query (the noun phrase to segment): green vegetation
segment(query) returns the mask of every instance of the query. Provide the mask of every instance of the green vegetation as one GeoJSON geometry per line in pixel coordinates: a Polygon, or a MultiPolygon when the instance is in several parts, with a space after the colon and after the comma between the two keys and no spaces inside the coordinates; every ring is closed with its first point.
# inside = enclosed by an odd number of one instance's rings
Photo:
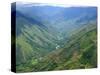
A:
{"type": "Polygon", "coordinates": [[[17,72],[41,71],[59,70],[72,69],[77,69],[92,68],[96,68],[97,66],[97,35],[96,26],[95,24],[91,24],[86,26],[85,26],[81,28],[78,30],[72,32],[68,39],[64,39],[63,43],[64,42],[65,43],[63,47],[61,47],[58,49],[55,48],[57,43],[59,43],[60,46],[60,42],[57,42],[56,38],[50,33],[45,30],[38,29],[40,28],[35,26],[34,26],[30,28],[29,27],[25,27],[22,31],[23,34],[21,34],[17,37],[16,42],[17,40],[17,49],[16,56],[17,54],[16,60],[18,63],[16,65],[17,72]]]}
{"type": "MultiPolygon", "coordinates": [[[[35,7],[33,3],[25,3],[20,2],[16,3],[16,9],[15,6],[14,6],[11,11],[12,20],[14,19],[15,17],[15,21],[14,22],[12,21],[12,40],[11,38],[12,46],[12,53],[15,51],[13,50],[16,44],[16,56],[15,54],[16,60],[16,72],[28,72],[43,71],[62,70],[79,69],[96,68],[97,66],[97,7],[66,7],[58,6],[54,6],[46,4],[41,6],[41,4],[36,4],[35,7]],[[17,33],[14,35],[15,31],[17,33]]],[[[13,60],[13,55],[12,58],[13,60]]],[[[13,68],[13,63],[12,66],[13,68]]]]}

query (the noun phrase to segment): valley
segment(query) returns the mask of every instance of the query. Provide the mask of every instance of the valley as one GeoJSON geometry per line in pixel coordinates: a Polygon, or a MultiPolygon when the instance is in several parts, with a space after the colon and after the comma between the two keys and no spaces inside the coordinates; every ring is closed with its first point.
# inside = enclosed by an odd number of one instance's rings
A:
{"type": "Polygon", "coordinates": [[[36,71],[34,72],[41,71],[45,71],[62,70],[79,69],[96,68],[97,66],[97,8],[95,7],[61,7],[45,5],[45,6],[36,6],[29,4],[28,6],[26,3],[26,5],[18,3],[16,9],[17,10],[13,10],[12,13],[16,13],[16,57],[16,71],[19,72],[31,72],[36,71]]]}

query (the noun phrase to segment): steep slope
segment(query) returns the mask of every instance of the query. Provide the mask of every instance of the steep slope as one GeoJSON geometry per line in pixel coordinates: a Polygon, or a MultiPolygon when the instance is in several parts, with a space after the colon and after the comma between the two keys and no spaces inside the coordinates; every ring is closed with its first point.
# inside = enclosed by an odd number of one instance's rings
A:
{"type": "Polygon", "coordinates": [[[60,70],[70,69],[89,68],[93,68],[97,66],[97,59],[96,61],[97,56],[96,53],[97,55],[96,49],[97,49],[96,45],[97,41],[97,31],[96,33],[97,26],[96,28],[97,22],[96,24],[97,18],[97,14],[96,12],[97,8],[95,7],[65,7],[47,6],[34,6],[34,4],[30,5],[32,4],[18,4],[15,11],[14,9],[12,12],[12,13],[16,12],[16,56],[16,68],[17,72],[21,72],[38,71],[60,70]]]}
{"type": "Polygon", "coordinates": [[[97,66],[97,50],[96,52],[97,46],[96,47],[97,41],[97,39],[96,34],[97,36],[96,25],[95,24],[91,25],[90,25],[81,29],[79,30],[81,31],[79,31],[72,36],[71,35],[71,39],[69,39],[69,43],[68,41],[64,48],[57,50],[54,51],[47,56],[46,57],[42,63],[45,63],[41,65],[43,66],[38,66],[42,68],[39,68],[39,70],[58,70],[73,69],[89,68],[96,68],[97,66]]]}
{"type": "Polygon", "coordinates": [[[17,46],[16,55],[17,56],[16,59],[18,62],[17,64],[24,63],[28,60],[32,58],[32,56],[35,60],[35,58],[39,58],[39,57],[43,56],[52,50],[56,49],[57,43],[58,43],[56,34],[54,33],[57,33],[53,30],[54,31],[50,31],[47,27],[43,25],[39,22],[38,22],[33,19],[30,20],[30,18],[26,17],[22,14],[20,12],[16,12],[16,29],[17,27],[16,32],[17,36],[16,41],[16,48],[17,46]]]}
{"type": "Polygon", "coordinates": [[[35,61],[31,60],[32,61],[25,63],[27,64],[23,64],[23,66],[26,68],[22,68],[22,64],[21,66],[18,66],[17,70],[18,72],[25,71],[25,72],[30,71],[45,71],[58,70],[73,69],[91,68],[93,68],[97,67],[97,50],[96,52],[97,46],[96,47],[97,41],[97,35],[96,26],[95,24],[97,23],[94,23],[90,24],[81,28],[80,30],[76,31],[74,31],[69,40],[70,41],[67,41],[64,47],[56,50],[54,50],[45,56],[41,58],[42,59],[37,61],[36,59],[35,61]]]}
{"type": "Polygon", "coordinates": [[[17,10],[23,13],[23,14],[28,16],[38,21],[48,27],[49,26],[51,26],[55,28],[55,30],[58,30],[58,32],[63,33],[64,31],[69,32],[75,29],[78,29],[79,28],[88,22],[92,20],[95,20],[97,17],[97,13],[95,13],[97,9],[96,7],[80,7],[82,8],[78,7],[69,7],[65,8],[67,7],[50,6],[49,5],[39,6],[39,5],[38,3],[35,7],[34,3],[32,6],[32,4],[26,5],[22,4],[24,5],[17,4],[20,6],[16,8],[18,9],[17,10]]]}

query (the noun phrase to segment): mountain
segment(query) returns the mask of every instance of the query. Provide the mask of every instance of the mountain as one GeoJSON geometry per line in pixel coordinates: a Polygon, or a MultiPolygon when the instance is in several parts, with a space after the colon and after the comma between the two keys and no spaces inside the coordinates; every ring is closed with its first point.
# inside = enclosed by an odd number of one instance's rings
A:
{"type": "Polygon", "coordinates": [[[35,60],[34,62],[34,59],[29,61],[26,63],[22,65],[18,66],[17,67],[18,72],[22,72],[23,71],[25,72],[32,71],[30,72],[35,71],[45,71],[58,70],[73,69],[80,69],[89,68],[93,68],[97,67],[97,44],[96,46],[97,42],[97,35],[96,37],[97,33],[96,28],[97,28],[95,24],[97,23],[91,23],[93,24],[89,24],[88,26],[85,26],[79,30],[74,32],[73,33],[71,36],[71,38],[67,41],[66,42],[66,43],[63,48],[58,49],[54,50],[48,54],[43,57],[42,56],[39,60],[35,60]],[[24,66],[26,68],[21,68],[24,66]]]}
{"type": "Polygon", "coordinates": [[[53,30],[51,34],[51,32],[47,27],[38,22],[33,19],[26,17],[18,12],[16,12],[17,16],[16,17],[16,28],[17,28],[16,32],[17,36],[16,40],[17,42],[16,41],[17,49],[16,54],[18,57],[15,59],[19,59],[16,61],[20,62],[18,61],[22,62],[20,61],[24,62],[31,57],[38,58],[45,55],[46,54],[52,50],[56,48],[57,42],[57,37],[55,35],[55,31],[53,34],[53,30]],[[19,57],[19,53],[21,56],[19,57]]]}
{"type": "Polygon", "coordinates": [[[17,5],[16,10],[21,12],[22,14],[26,15],[32,19],[33,19],[44,25],[49,29],[52,31],[55,30],[61,34],[58,34],[62,36],[62,35],[67,32],[67,36],[65,36],[65,39],[68,35],[69,34],[74,30],[78,29],[82,26],[85,25],[92,20],[95,20],[97,17],[97,13],[95,13],[97,9],[94,7],[66,7],[68,8],[64,7],[61,7],[46,5],[39,6],[39,4],[35,5],[29,4],[30,5],[26,4],[28,5],[20,4],[21,3],[17,4],[18,6],[17,5]]]}
{"type": "Polygon", "coordinates": [[[47,5],[36,4],[27,4],[17,3],[16,6],[16,10],[12,10],[12,14],[15,14],[16,18],[16,68],[17,72],[39,71],[59,70],[70,69],[93,68],[97,66],[97,61],[96,57],[97,51],[96,53],[97,46],[96,48],[97,40],[97,26],[96,28],[97,22],[97,8],[95,7],[63,7],[47,5]]]}

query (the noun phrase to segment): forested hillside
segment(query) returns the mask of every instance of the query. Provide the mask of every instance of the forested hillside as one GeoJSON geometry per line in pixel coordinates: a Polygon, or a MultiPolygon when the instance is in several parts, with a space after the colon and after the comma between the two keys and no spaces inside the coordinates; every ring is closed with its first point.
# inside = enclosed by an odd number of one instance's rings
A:
{"type": "Polygon", "coordinates": [[[16,9],[17,10],[12,10],[12,14],[16,12],[16,56],[16,71],[19,72],[24,72],[43,71],[62,70],[76,69],[95,68],[97,67],[97,11],[96,7],[64,7],[54,6],[44,5],[44,6],[40,4],[24,4],[18,3],[16,9]]]}

